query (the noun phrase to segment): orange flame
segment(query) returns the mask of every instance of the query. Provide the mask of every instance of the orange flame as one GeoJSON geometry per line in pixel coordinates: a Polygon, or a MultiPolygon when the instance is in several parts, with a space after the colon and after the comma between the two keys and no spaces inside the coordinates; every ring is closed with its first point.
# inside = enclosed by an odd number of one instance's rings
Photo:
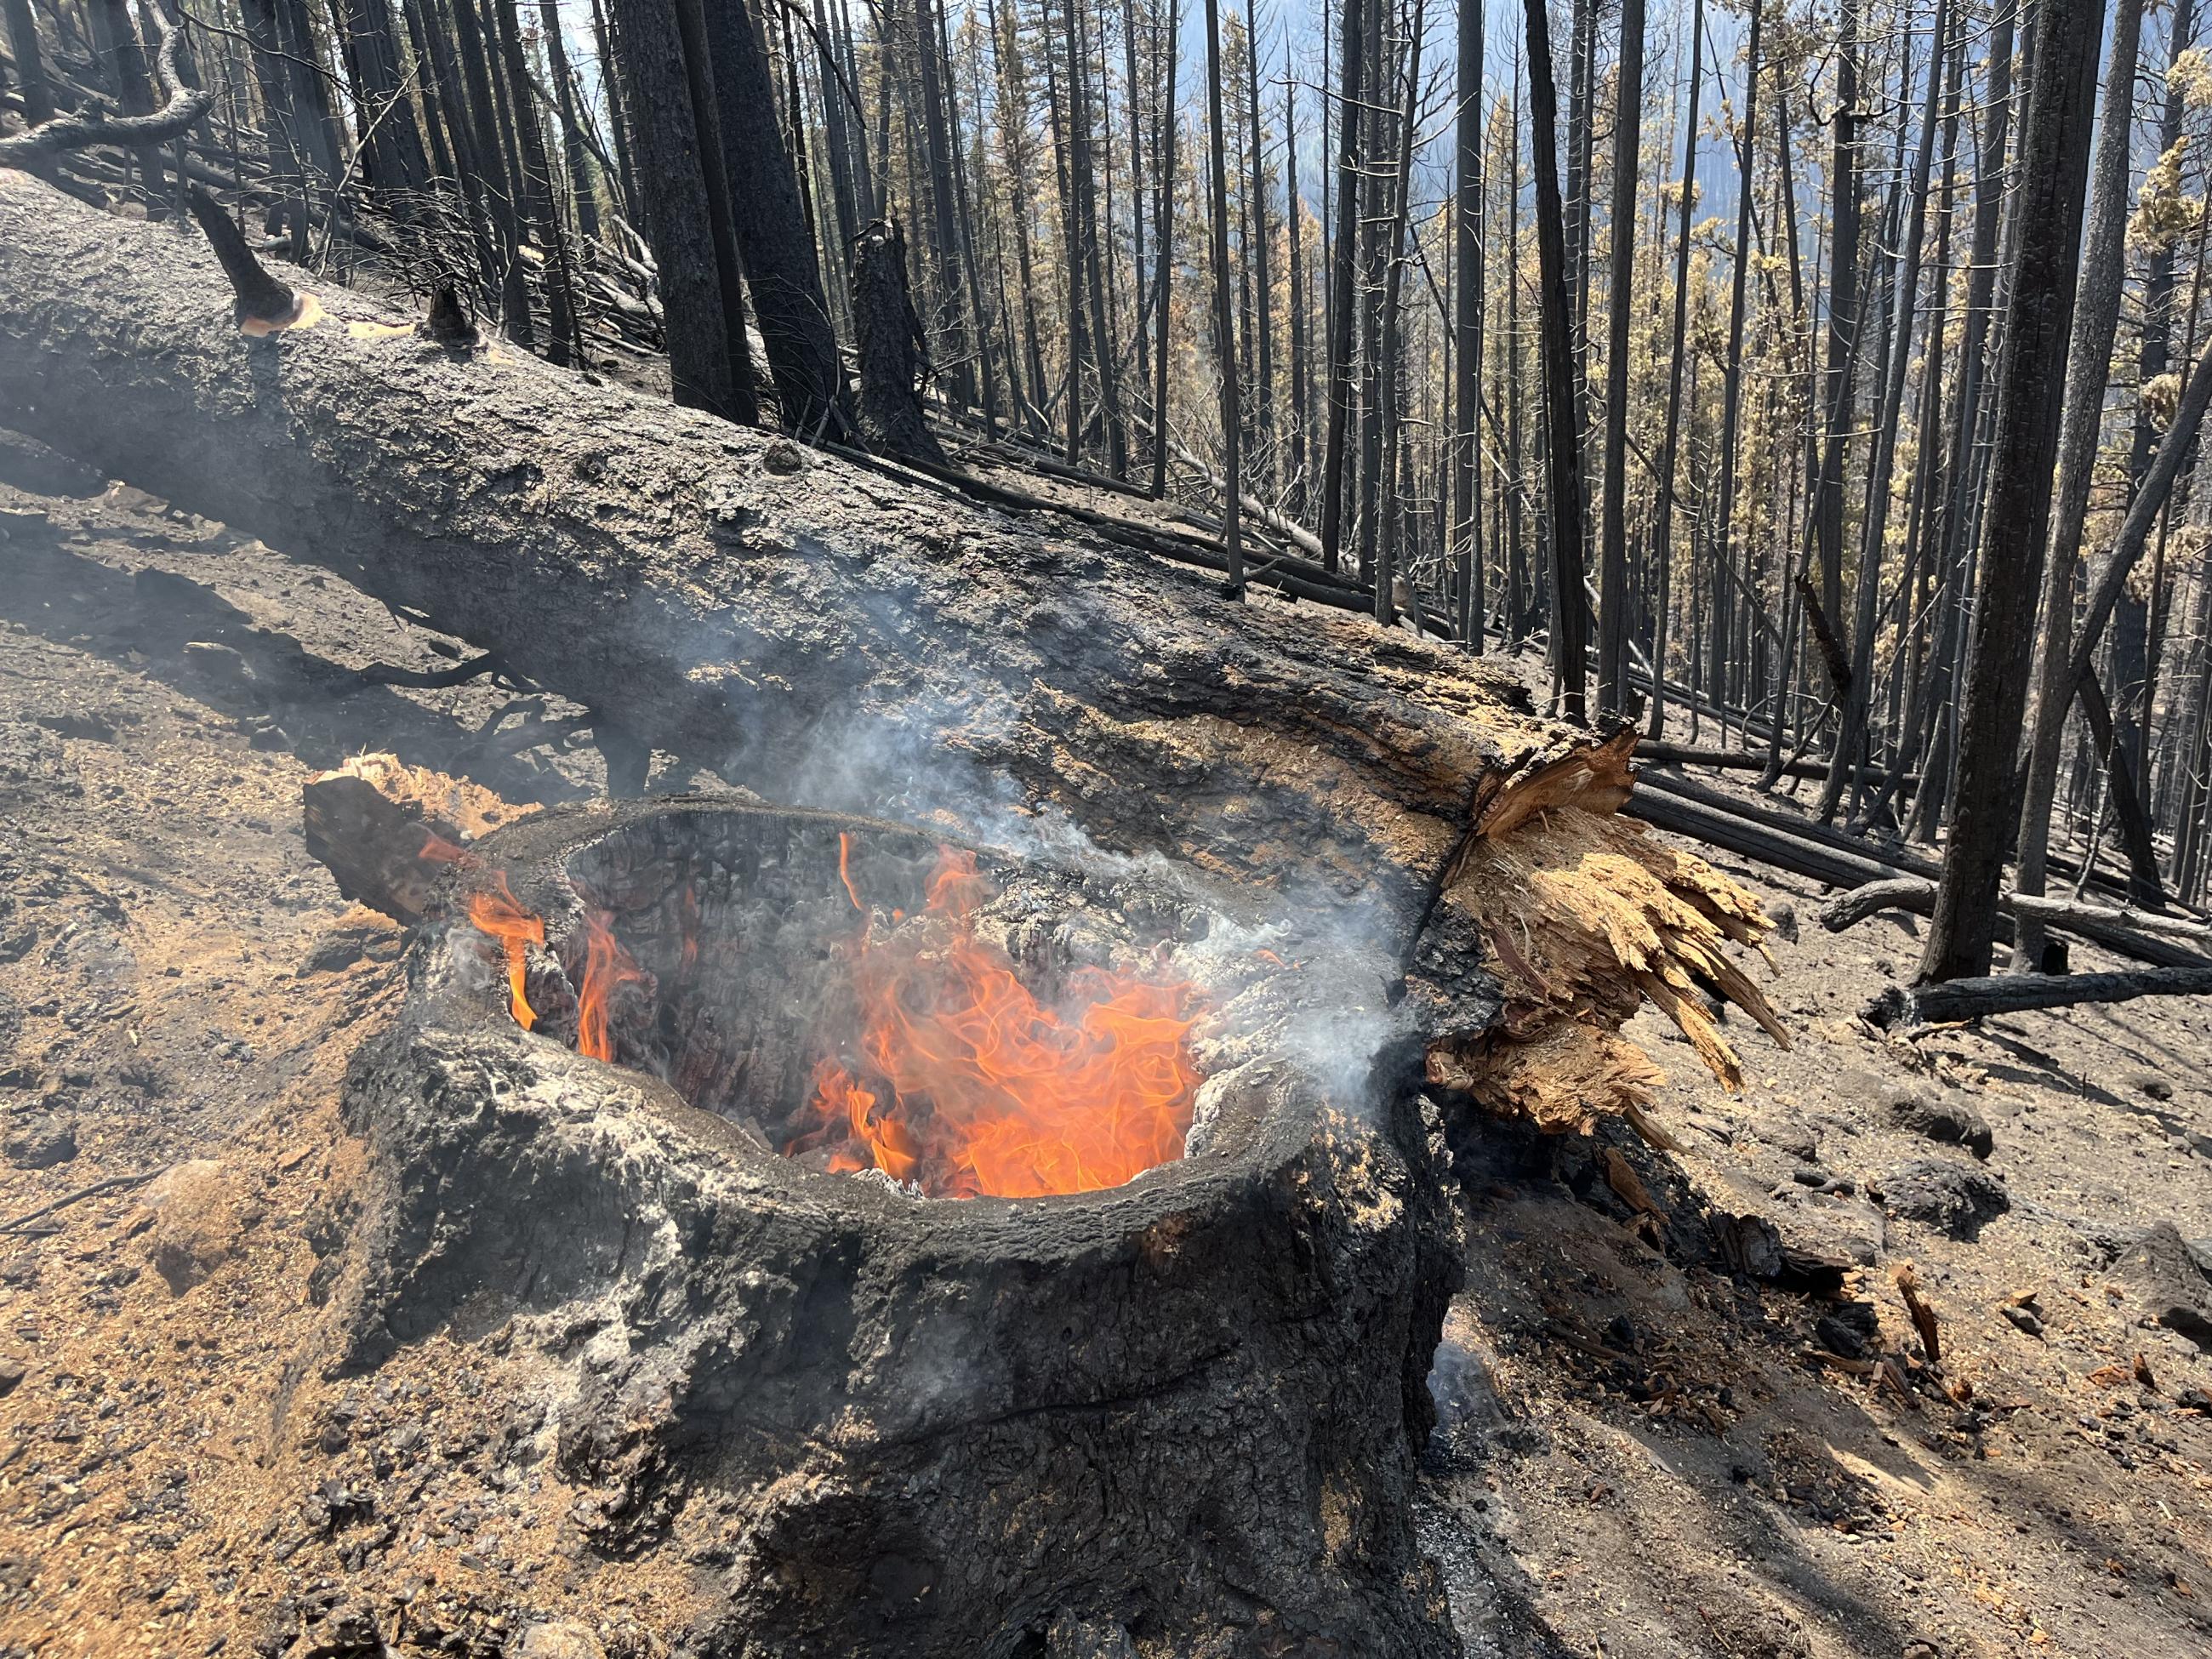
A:
{"type": "Polygon", "coordinates": [[[524,908],[513,895],[503,872],[493,873],[494,887],[480,890],[471,896],[468,907],[471,920],[479,931],[500,942],[503,949],[510,988],[510,1008],[514,1020],[526,1031],[534,1026],[537,1018],[526,998],[526,946],[531,944],[544,945],[545,933],[543,918],[524,908]]]}
{"type": "Polygon", "coordinates": [[[865,906],[849,873],[850,836],[848,832],[841,832],[838,838],[839,845],[838,872],[840,878],[855,909],[865,909],[865,906]]]}
{"type": "Polygon", "coordinates": [[[833,1170],[874,1167],[937,1196],[1032,1196],[1119,1186],[1147,1168],[1181,1158],[1200,1077],[1188,1051],[1193,988],[1093,969],[1077,975],[1072,1006],[1062,1011],[1039,1004],[1002,951],[975,939],[968,917],[989,891],[970,854],[946,850],[930,886],[928,913],[943,922],[928,938],[876,945],[863,936],[854,964],[864,1020],[858,1051],[866,1080],[834,1058],[817,1066],[810,1110],[820,1121],[785,1149],[793,1152],[828,1146],[833,1170]]]}
{"type": "Polygon", "coordinates": [[[611,912],[592,909],[586,913],[586,961],[579,1000],[578,1051],[590,1057],[611,1063],[616,1058],[609,1027],[609,998],[617,986],[626,983],[643,981],[647,976],[612,933],[611,912]]]}

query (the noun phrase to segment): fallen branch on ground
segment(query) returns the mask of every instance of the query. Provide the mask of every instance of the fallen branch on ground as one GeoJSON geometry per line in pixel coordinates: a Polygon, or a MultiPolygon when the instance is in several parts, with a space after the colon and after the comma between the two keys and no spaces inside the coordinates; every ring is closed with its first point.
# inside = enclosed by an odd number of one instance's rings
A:
{"type": "MultiPolygon", "coordinates": [[[[1638,745],[1638,759],[1664,764],[1712,768],[1717,769],[1764,772],[1769,764],[1767,756],[1732,750],[1695,746],[1649,738],[1638,745]]],[[[1830,769],[1826,762],[1815,760],[1785,761],[1781,769],[1784,775],[1812,781],[1825,781],[1830,769]]],[[[1860,768],[1861,774],[1870,780],[1886,779],[1887,774],[1875,768],[1860,768]]],[[[1904,781],[1908,787],[1917,787],[1919,779],[1910,773],[1904,781]]]]}
{"type": "Polygon", "coordinates": [[[2033,975],[1972,977],[1914,988],[1892,986],[1869,1001],[1863,1012],[1867,1020],[1879,1027],[1964,1021],[1996,1014],[2092,1003],[2113,1003],[2149,995],[2212,994],[2212,963],[2199,966],[2154,968],[2137,971],[2054,975],[2033,975]]]}
{"type": "MultiPolygon", "coordinates": [[[[2212,927],[2133,909],[2117,909],[2016,893],[2001,893],[1997,902],[2008,914],[2027,917],[2140,959],[2172,966],[2193,966],[2187,946],[2201,954],[2212,952],[2212,927]]],[[[1823,905],[1819,915],[1825,930],[1841,933],[1883,909],[1898,908],[1924,915],[1933,915],[1936,889],[1934,882],[1907,877],[1869,884],[1838,896],[1823,905]]]]}
{"type": "Polygon", "coordinates": [[[32,1223],[44,1218],[84,1199],[111,1191],[137,1186],[151,1181],[166,1171],[164,1168],[108,1177],[78,1188],[40,1206],[0,1224],[0,1235],[19,1232],[32,1223]]]}
{"type": "Polygon", "coordinates": [[[1621,810],[1666,830],[1808,878],[1840,888],[1852,888],[1891,878],[1899,867],[1869,853],[1850,852],[1751,821],[1735,812],[1668,789],[1640,787],[1621,810]]]}

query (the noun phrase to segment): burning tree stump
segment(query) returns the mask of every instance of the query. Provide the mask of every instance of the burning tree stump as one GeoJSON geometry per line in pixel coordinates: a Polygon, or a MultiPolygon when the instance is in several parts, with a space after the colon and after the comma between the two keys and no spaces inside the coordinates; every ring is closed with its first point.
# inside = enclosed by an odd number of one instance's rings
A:
{"type": "MultiPolygon", "coordinates": [[[[1254,949],[1234,898],[1164,874],[1060,867],[942,852],[939,836],[886,823],[696,799],[540,814],[486,836],[452,872],[453,904],[418,933],[406,1016],[353,1066],[346,1110],[381,1154],[378,1237],[349,1302],[358,1362],[443,1327],[510,1329],[573,1379],[559,1429],[560,1468],[592,1492],[585,1522],[605,1549],[638,1548],[665,1527],[720,1562],[727,1607],[706,1639],[730,1653],[977,1656],[1036,1652],[1051,1632],[1124,1632],[1141,1654],[1454,1653],[1438,1581],[1414,1549],[1407,1496],[1431,1409],[1425,1380],[1459,1248],[1437,1135],[1407,1086],[1419,1045],[1383,1042],[1375,1070],[1330,1079],[1301,1048],[1297,1029],[1347,963],[1254,949]],[[1103,1189],[933,1199],[878,1172],[836,1173],[803,1131],[829,1054],[882,1086],[854,1049],[866,960],[945,920],[948,878],[968,888],[959,931],[1054,1007],[1104,972],[1190,989],[1189,1078],[1170,1147],[1103,1189]]],[[[942,965],[942,938],[911,959],[942,965]]]]}
{"type": "Polygon", "coordinates": [[[375,1146],[382,1185],[349,1255],[352,1362],[444,1328],[466,1338],[514,1316],[566,1398],[563,1466],[599,1493],[592,1526],[605,1549],[647,1548],[664,1528],[726,1574],[727,1619],[704,1643],[735,1653],[1008,1654],[1133,1643],[1141,1655],[1449,1652],[1451,1639],[1412,1541],[1405,1496],[1453,1254],[1435,1113],[1485,1109],[1570,1132],[1644,1106],[1656,1071],[1617,1029],[1648,997],[1680,1023],[1725,1084],[1737,1062],[1693,992],[1718,991],[1782,1032],[1727,952],[1762,933],[1757,906],[1712,869],[1613,816],[1632,789],[1632,732],[1598,738],[1540,719],[1510,675],[1444,647],[1279,600],[1226,603],[1206,577],[1038,518],[1017,519],[499,352],[447,351],[344,291],[324,325],[244,339],[215,262],[175,233],[102,216],[28,179],[0,173],[0,422],[329,568],[584,706],[642,781],[651,750],[770,799],[959,824],[969,838],[1068,855],[980,861],[996,893],[972,918],[1034,994],[1055,996],[1082,967],[1168,968],[1197,988],[1185,1152],[1098,1190],[943,1199],[901,1191],[891,1164],[927,1190],[957,1158],[893,1135],[901,1065],[830,1017],[866,912],[896,963],[955,948],[929,915],[936,833],[701,803],[525,820],[444,861],[495,940],[410,876],[420,925],[407,1014],[355,1069],[349,1118],[375,1146]],[[684,994],[683,891],[702,907],[689,937],[732,965],[715,996],[684,994]],[[839,878],[837,836],[858,836],[866,884],[839,878]]]}

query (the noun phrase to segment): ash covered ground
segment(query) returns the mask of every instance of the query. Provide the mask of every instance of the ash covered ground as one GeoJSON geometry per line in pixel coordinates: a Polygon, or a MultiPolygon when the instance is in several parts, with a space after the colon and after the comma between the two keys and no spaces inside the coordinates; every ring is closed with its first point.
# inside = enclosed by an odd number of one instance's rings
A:
{"type": "MultiPolygon", "coordinates": [[[[365,665],[447,666],[437,641],[325,574],[45,456],[9,448],[0,512],[0,1652],[52,1653],[653,1655],[678,1643],[723,1540],[706,1516],[633,1560],[601,1559],[571,1517],[532,1358],[501,1340],[414,1345],[367,1376],[328,1376],[324,1303],[359,1204],[364,1156],[337,1127],[337,1085],[352,1048],[392,1017],[401,992],[397,927],[343,901],[301,838],[298,788],[309,772],[369,747],[477,781],[518,804],[596,793],[605,773],[591,749],[508,755],[489,725],[509,700],[488,683],[416,691],[364,684],[365,665]]],[[[1915,961],[1910,922],[1884,916],[1838,938],[1818,930],[1813,888],[1708,854],[1796,920],[1765,988],[1800,1037],[1793,1054],[1741,1031],[1748,1086],[1730,1098],[1654,1013],[1630,1028],[1673,1079],[1657,1114],[1685,1150],[1656,1154],[1624,1135],[1553,1143],[1478,1124],[1455,1133],[1470,1216],[1468,1283],[1447,1322],[1420,1516],[1470,1654],[1986,1656],[2179,1654],[2212,1650],[2212,1363],[2175,1310],[2212,1306],[2212,1017],[2185,1000],[2015,1017],[1904,1041],[1859,1024],[1858,1005],[1915,961]],[[1854,1267],[1824,1297],[1732,1272],[1731,1217],[1854,1267]],[[1929,1372],[1892,1275],[1905,1261],[1939,1321],[1942,1374],[1929,1372]]]]}

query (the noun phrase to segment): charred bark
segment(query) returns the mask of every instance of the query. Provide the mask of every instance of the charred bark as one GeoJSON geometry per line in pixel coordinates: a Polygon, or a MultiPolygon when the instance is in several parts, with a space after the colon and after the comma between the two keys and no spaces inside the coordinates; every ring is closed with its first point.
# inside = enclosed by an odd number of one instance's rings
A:
{"type": "Polygon", "coordinates": [[[770,76],[751,6],[744,0],[720,0],[703,9],[716,85],[725,173],[732,184],[732,221],[784,426],[803,435],[848,436],[849,402],[811,229],[806,223],[796,173],[779,125],[770,76]]]}
{"type": "Polygon", "coordinates": [[[860,362],[859,423],[862,437],[878,452],[947,466],[947,458],[925,422],[919,390],[927,368],[926,331],[909,296],[904,234],[896,222],[878,222],[863,233],[854,252],[851,291],[860,362]]]}
{"type": "Polygon", "coordinates": [[[2212,966],[2151,968],[2141,971],[2051,975],[2032,974],[1970,977],[1915,988],[1891,987],[1870,1001],[1863,1012],[1869,1022],[1882,1027],[1971,1020],[2001,1013],[2129,1000],[2147,995],[2212,995],[2212,966]]]}

